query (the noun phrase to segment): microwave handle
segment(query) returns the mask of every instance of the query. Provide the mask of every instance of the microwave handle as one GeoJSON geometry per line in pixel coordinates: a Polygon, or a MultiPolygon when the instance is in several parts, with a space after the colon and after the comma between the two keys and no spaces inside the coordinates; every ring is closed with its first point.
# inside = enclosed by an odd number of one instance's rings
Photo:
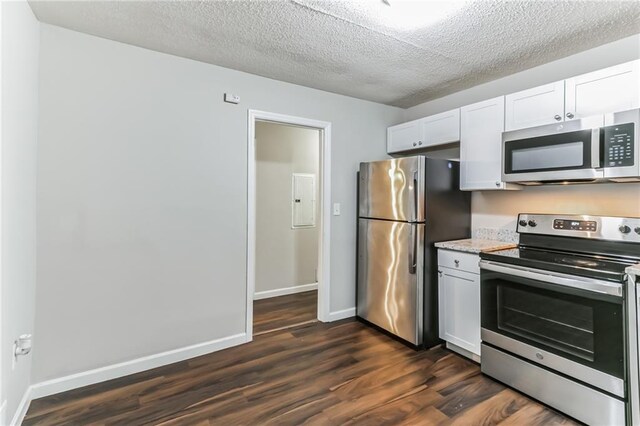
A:
{"type": "Polygon", "coordinates": [[[601,147],[602,144],[600,135],[602,130],[599,128],[593,128],[591,131],[591,168],[597,169],[602,167],[601,158],[600,158],[602,150],[601,147]]]}

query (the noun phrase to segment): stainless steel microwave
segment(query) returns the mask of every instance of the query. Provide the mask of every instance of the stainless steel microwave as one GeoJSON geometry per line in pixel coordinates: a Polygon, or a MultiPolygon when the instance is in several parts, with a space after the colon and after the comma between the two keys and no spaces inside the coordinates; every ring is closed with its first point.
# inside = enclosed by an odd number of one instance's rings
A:
{"type": "Polygon", "coordinates": [[[524,184],[587,182],[607,181],[618,182],[640,182],[640,145],[638,135],[640,123],[640,109],[631,110],[549,125],[506,132],[503,133],[502,142],[503,163],[502,174],[502,181],[524,184]]]}

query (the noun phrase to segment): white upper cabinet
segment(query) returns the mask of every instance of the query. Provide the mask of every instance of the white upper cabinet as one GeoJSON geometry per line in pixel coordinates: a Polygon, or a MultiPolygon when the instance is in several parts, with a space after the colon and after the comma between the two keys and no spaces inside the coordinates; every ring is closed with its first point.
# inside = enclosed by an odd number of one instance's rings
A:
{"type": "Polygon", "coordinates": [[[444,144],[456,142],[460,140],[460,109],[456,109],[431,116],[422,119],[422,129],[424,142],[424,146],[429,147],[444,144]]]}
{"type": "Polygon", "coordinates": [[[502,149],[502,133],[504,129],[504,107],[505,97],[501,96],[461,108],[461,134],[460,143],[461,179],[460,186],[462,190],[484,190],[507,189],[506,184],[501,181],[502,149]]]}
{"type": "Polygon", "coordinates": [[[640,61],[634,61],[579,76],[565,80],[565,92],[566,96],[565,107],[565,116],[566,120],[582,118],[598,114],[616,112],[640,107],[640,61]]]}
{"type": "Polygon", "coordinates": [[[387,153],[395,153],[418,148],[418,144],[423,145],[422,134],[422,119],[413,121],[390,127],[387,130],[387,153]]]}
{"type": "Polygon", "coordinates": [[[394,153],[456,142],[460,140],[460,109],[456,109],[446,112],[394,126],[387,128],[387,153],[394,153]]]}
{"type": "Polygon", "coordinates": [[[565,86],[564,81],[557,82],[522,91],[505,96],[505,130],[507,131],[543,125],[563,121],[564,115],[565,91],[565,86]]]}

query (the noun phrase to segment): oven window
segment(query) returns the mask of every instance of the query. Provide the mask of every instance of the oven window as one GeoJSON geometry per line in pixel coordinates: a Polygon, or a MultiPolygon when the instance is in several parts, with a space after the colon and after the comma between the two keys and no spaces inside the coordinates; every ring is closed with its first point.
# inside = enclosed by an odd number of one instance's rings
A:
{"type": "Polygon", "coordinates": [[[491,271],[481,270],[481,318],[482,328],[568,359],[620,378],[624,378],[624,312],[622,299],[600,295],[588,291],[491,271]]]}
{"type": "Polygon", "coordinates": [[[498,291],[498,329],[523,337],[535,342],[547,345],[589,361],[594,361],[594,310],[592,306],[555,298],[550,295],[532,293],[511,287],[499,286],[498,291]]]}
{"type": "Polygon", "coordinates": [[[573,142],[567,144],[543,146],[530,148],[518,149],[512,151],[512,171],[517,172],[529,170],[538,170],[581,167],[583,163],[584,151],[584,142],[573,142]]]}

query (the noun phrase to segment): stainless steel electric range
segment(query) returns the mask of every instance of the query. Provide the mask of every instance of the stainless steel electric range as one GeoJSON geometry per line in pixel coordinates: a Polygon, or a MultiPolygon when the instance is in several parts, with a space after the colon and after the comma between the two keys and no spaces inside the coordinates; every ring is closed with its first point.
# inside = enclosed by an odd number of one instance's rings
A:
{"type": "Polygon", "coordinates": [[[627,266],[640,262],[640,218],[625,218],[590,216],[520,214],[516,231],[521,235],[518,248],[481,254],[481,300],[482,372],[587,424],[614,425],[631,424],[629,400],[639,398],[628,376],[638,373],[637,351],[630,350],[638,336],[629,334],[629,310],[635,303],[635,289],[631,289],[624,271],[627,266]]]}

